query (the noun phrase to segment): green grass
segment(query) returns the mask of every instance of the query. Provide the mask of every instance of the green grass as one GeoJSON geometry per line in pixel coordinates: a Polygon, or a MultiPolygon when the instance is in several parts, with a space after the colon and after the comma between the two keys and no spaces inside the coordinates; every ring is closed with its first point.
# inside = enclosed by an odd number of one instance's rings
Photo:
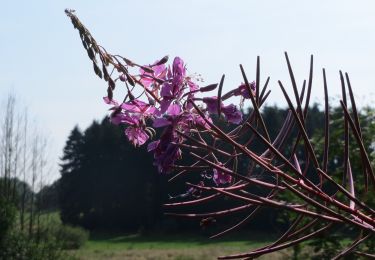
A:
{"type": "MultiPolygon", "coordinates": [[[[175,260],[192,260],[215,259],[217,256],[250,251],[248,250],[262,246],[270,242],[273,239],[264,234],[244,234],[233,236],[229,236],[219,239],[212,240],[202,235],[186,234],[171,235],[155,234],[143,236],[137,234],[121,235],[98,233],[94,233],[84,247],[78,250],[72,251],[70,253],[80,259],[110,259],[114,260],[121,259],[132,259],[137,260],[152,259],[156,260],[160,259],[175,260]]],[[[289,255],[284,252],[271,255],[262,259],[280,259],[289,255]]]]}
{"type": "MultiPolygon", "coordinates": [[[[247,252],[252,249],[257,248],[274,241],[275,235],[260,233],[249,232],[248,233],[234,234],[225,236],[219,239],[209,239],[208,235],[196,233],[186,233],[170,234],[154,233],[145,235],[135,234],[119,234],[104,232],[92,232],[89,239],[83,247],[77,250],[68,251],[69,255],[84,260],[97,260],[101,259],[118,260],[122,259],[129,260],[205,260],[216,259],[219,255],[224,255],[247,252]]],[[[40,219],[41,223],[58,224],[62,224],[58,212],[50,212],[41,215],[40,219]]],[[[283,251],[262,257],[259,259],[270,259],[274,260],[281,259],[289,259],[290,255],[290,251],[283,251]]]]}

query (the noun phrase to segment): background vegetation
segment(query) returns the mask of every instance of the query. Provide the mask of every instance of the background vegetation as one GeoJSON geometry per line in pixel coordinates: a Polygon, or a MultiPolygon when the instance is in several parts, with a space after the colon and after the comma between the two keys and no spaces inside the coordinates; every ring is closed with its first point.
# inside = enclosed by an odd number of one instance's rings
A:
{"type": "MultiPolygon", "coordinates": [[[[152,164],[152,158],[145,148],[136,149],[127,142],[122,129],[111,124],[106,117],[100,122],[94,121],[87,129],[81,130],[77,126],[73,128],[67,140],[61,159],[61,177],[50,185],[43,185],[44,164],[43,145],[35,141],[36,148],[26,142],[24,149],[22,139],[18,137],[17,152],[10,155],[4,129],[2,136],[0,194],[0,248],[0,259],[49,259],[61,257],[67,257],[66,250],[82,248],[78,251],[69,251],[69,257],[76,257],[84,259],[103,258],[121,259],[126,253],[134,259],[139,259],[154,252],[161,259],[202,259],[256,247],[272,239],[270,235],[284,231],[293,215],[273,209],[263,210],[236,235],[223,240],[214,240],[215,248],[207,238],[239,220],[242,215],[238,214],[228,218],[216,219],[207,225],[202,225],[202,219],[189,220],[164,216],[162,204],[184,198],[189,199],[188,195],[177,193],[185,188],[185,181],[183,177],[172,183],[168,183],[168,176],[158,174],[152,164]],[[89,233],[81,228],[89,230],[93,234],[88,244],[84,245],[89,233]],[[31,166],[22,168],[23,163],[31,166]],[[24,151],[26,160],[22,160],[24,151]]],[[[336,148],[342,144],[342,115],[333,108],[331,132],[335,142],[331,144],[331,155],[329,167],[338,176],[342,166],[342,155],[336,148]]],[[[317,150],[321,149],[322,140],[323,113],[316,103],[308,112],[308,129],[317,150]]],[[[374,163],[374,143],[375,139],[374,110],[370,108],[363,108],[361,114],[361,121],[365,142],[374,163]]],[[[312,250],[318,259],[328,258],[341,247],[340,236],[334,242],[323,237],[305,245],[312,250]]],[[[275,136],[288,110],[272,106],[266,106],[263,110],[264,119],[270,130],[271,138],[275,136]]],[[[210,208],[194,208],[193,212],[205,212],[223,207],[232,201],[227,199],[210,204],[210,208]]],[[[304,251],[299,247],[295,247],[294,257],[299,258],[304,251]]],[[[288,251],[270,257],[292,257],[292,253],[288,251]]],[[[361,166],[359,157],[352,166],[354,171],[361,166]]],[[[252,148],[256,152],[261,150],[261,144],[254,143],[252,148]]],[[[217,121],[225,130],[230,128],[224,122],[217,121]]],[[[16,141],[8,143],[15,151],[16,141]]],[[[247,167],[247,162],[242,162],[238,167],[247,167]]],[[[184,164],[188,163],[189,158],[182,158],[184,164]]],[[[368,204],[374,206],[374,199],[368,204]]],[[[353,144],[351,149],[357,148],[353,144]]]]}

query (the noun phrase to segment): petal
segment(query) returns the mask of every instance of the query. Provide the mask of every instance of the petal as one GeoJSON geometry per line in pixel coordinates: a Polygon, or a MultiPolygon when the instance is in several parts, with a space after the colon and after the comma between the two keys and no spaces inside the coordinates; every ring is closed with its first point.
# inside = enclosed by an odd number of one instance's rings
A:
{"type": "Polygon", "coordinates": [[[215,114],[217,114],[218,110],[218,104],[217,97],[215,96],[211,97],[205,97],[203,98],[203,102],[205,103],[207,107],[207,111],[210,113],[215,114]]]}
{"type": "Polygon", "coordinates": [[[142,101],[136,99],[122,104],[121,103],[121,108],[128,112],[137,112],[137,113],[146,111],[146,110],[149,106],[150,105],[142,101]]]}
{"type": "Polygon", "coordinates": [[[158,146],[160,142],[160,140],[158,140],[156,141],[150,142],[147,147],[147,151],[149,152],[155,150],[158,146]]]}
{"type": "Polygon", "coordinates": [[[142,129],[138,127],[133,127],[131,126],[125,129],[125,134],[130,142],[135,146],[139,146],[142,145],[147,141],[149,137],[146,132],[142,129]]]}
{"type": "Polygon", "coordinates": [[[172,106],[171,104],[167,110],[167,114],[173,117],[179,115],[181,113],[181,109],[180,105],[176,104],[172,104],[172,106]]]}
{"type": "Polygon", "coordinates": [[[230,105],[222,107],[222,111],[226,118],[228,122],[235,124],[239,124],[242,120],[242,113],[237,109],[235,105],[231,104],[230,105]]]}
{"type": "Polygon", "coordinates": [[[174,61],[173,62],[173,74],[183,75],[184,77],[185,73],[184,63],[183,60],[179,57],[175,57],[174,61]]]}
{"type": "Polygon", "coordinates": [[[113,99],[111,100],[110,101],[109,97],[103,97],[104,102],[107,104],[114,105],[114,106],[118,106],[119,105],[117,101],[113,99]]]}
{"type": "Polygon", "coordinates": [[[172,84],[168,83],[164,83],[162,87],[160,92],[160,96],[165,97],[171,97],[172,95],[172,86],[173,88],[172,84]]]}
{"type": "Polygon", "coordinates": [[[155,119],[154,119],[153,123],[153,127],[157,128],[162,127],[164,127],[168,125],[171,125],[171,121],[167,120],[169,119],[161,118],[157,118],[155,119]]]}

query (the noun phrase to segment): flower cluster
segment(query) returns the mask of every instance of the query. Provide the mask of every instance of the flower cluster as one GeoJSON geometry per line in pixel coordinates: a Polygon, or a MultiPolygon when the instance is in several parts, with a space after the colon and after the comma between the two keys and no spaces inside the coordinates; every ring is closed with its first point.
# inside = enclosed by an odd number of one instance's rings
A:
{"type": "MultiPolygon", "coordinates": [[[[208,122],[212,122],[211,116],[219,113],[223,115],[227,122],[234,124],[239,124],[243,121],[241,111],[233,104],[224,105],[222,98],[215,96],[200,98],[196,97],[196,93],[208,92],[217,88],[217,84],[201,87],[196,83],[200,80],[192,76],[187,75],[186,67],[182,58],[176,57],[173,62],[172,66],[166,66],[164,61],[156,61],[153,65],[141,66],[138,75],[120,75],[119,80],[126,82],[131,78],[144,88],[143,94],[136,99],[129,89],[129,101],[120,103],[110,97],[104,97],[104,101],[111,106],[111,123],[126,125],[125,135],[134,146],[140,146],[144,144],[155,135],[155,128],[161,128],[160,138],[148,143],[147,150],[154,154],[154,164],[162,174],[170,171],[182,154],[180,146],[185,140],[181,133],[189,135],[196,128],[206,130],[210,128],[208,122]],[[201,101],[199,108],[202,113],[198,112],[192,104],[201,101]],[[143,96],[147,97],[147,102],[140,100],[143,96]]],[[[245,99],[250,97],[250,92],[254,91],[256,85],[252,82],[250,91],[244,84],[226,94],[226,98],[233,96],[240,96],[245,99]]],[[[218,185],[232,181],[229,177],[214,171],[212,176],[218,185]]]]}

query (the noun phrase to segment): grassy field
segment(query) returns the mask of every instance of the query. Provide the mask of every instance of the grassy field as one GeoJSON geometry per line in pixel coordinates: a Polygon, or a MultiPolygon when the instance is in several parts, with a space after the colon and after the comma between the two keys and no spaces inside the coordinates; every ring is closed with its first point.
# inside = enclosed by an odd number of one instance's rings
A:
{"type": "MultiPolygon", "coordinates": [[[[136,234],[132,235],[93,234],[85,246],[78,250],[70,251],[70,254],[80,259],[105,259],[118,260],[120,259],[139,260],[205,260],[216,259],[218,256],[236,253],[245,252],[252,248],[256,248],[260,246],[264,245],[272,239],[263,235],[250,234],[247,240],[244,234],[239,237],[227,237],[223,239],[211,240],[200,235],[183,234],[179,235],[153,235],[141,236],[136,234]]],[[[288,259],[290,255],[287,251],[272,254],[259,259],[288,259]]]]}
{"type": "MultiPolygon", "coordinates": [[[[252,249],[260,247],[274,241],[275,236],[268,234],[251,232],[225,236],[219,239],[209,239],[207,235],[203,235],[198,233],[182,234],[147,234],[149,235],[102,233],[95,232],[90,234],[90,238],[83,247],[78,250],[72,250],[67,253],[79,259],[86,260],[100,260],[104,259],[115,260],[125,259],[126,260],[205,260],[216,259],[218,256],[246,252],[252,249]]],[[[40,222],[59,225],[61,222],[58,212],[50,212],[41,216],[40,222]]],[[[282,259],[290,259],[290,251],[283,251],[258,258],[275,260],[282,259]]]]}

